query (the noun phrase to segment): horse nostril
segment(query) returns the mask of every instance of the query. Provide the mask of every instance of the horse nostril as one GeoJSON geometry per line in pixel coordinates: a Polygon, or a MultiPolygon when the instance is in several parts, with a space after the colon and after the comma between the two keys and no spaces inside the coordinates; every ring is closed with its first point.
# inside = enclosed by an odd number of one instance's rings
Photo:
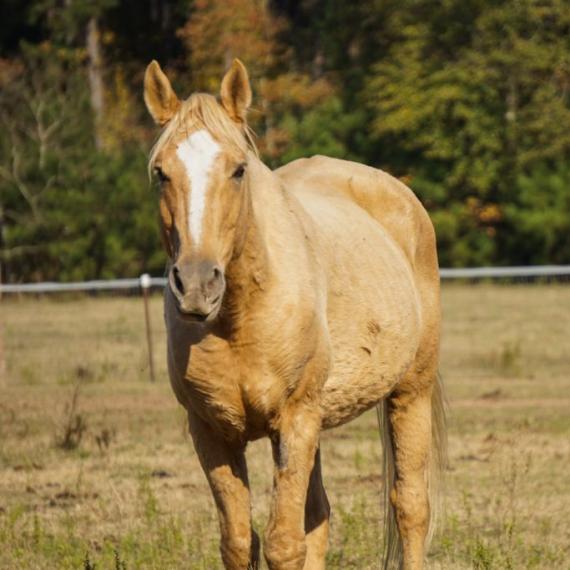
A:
{"type": "Polygon", "coordinates": [[[210,269],[208,281],[207,280],[205,291],[210,303],[215,305],[219,300],[223,292],[223,272],[217,265],[210,269]]]}
{"type": "Polygon", "coordinates": [[[210,281],[213,285],[214,284],[221,281],[223,276],[221,269],[218,267],[214,267],[212,271],[212,276],[210,281]]]}
{"type": "Polygon", "coordinates": [[[174,266],[172,271],[174,282],[174,284],[178,292],[183,295],[184,293],[184,286],[182,281],[180,277],[180,273],[178,267],[174,266]]]}

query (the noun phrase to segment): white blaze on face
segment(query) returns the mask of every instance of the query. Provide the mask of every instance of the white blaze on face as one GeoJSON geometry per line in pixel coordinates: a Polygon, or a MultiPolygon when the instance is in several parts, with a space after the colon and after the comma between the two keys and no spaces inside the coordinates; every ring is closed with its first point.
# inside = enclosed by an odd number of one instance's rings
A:
{"type": "Polygon", "coordinates": [[[177,155],[184,164],[189,181],[190,186],[188,220],[188,227],[193,243],[199,244],[201,233],[210,171],[220,148],[207,130],[201,130],[195,132],[177,147],[177,155]]]}

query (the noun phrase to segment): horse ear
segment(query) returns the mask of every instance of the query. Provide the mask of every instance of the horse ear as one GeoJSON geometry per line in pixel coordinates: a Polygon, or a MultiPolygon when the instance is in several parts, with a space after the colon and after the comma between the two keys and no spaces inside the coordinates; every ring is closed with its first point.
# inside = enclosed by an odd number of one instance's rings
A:
{"type": "Polygon", "coordinates": [[[230,68],[223,78],[221,86],[221,97],[222,105],[234,121],[242,123],[246,123],[246,115],[252,99],[252,94],[247,71],[242,62],[235,58],[230,68]]]}
{"type": "Polygon", "coordinates": [[[144,80],[144,98],[148,111],[158,125],[163,126],[172,118],[180,106],[180,102],[171,86],[170,82],[160,67],[157,61],[153,60],[146,68],[144,80]]]}

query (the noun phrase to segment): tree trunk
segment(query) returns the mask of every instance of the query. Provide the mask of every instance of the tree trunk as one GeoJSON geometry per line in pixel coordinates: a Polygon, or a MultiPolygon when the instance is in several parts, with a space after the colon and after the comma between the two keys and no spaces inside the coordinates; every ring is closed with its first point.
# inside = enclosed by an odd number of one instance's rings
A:
{"type": "Polygon", "coordinates": [[[100,34],[96,17],[92,17],[89,21],[87,27],[87,32],[86,45],[88,56],[88,71],[92,109],[94,114],[95,124],[95,145],[98,150],[103,149],[102,130],[102,125],[104,113],[104,98],[103,65],[100,44],[100,34]]]}

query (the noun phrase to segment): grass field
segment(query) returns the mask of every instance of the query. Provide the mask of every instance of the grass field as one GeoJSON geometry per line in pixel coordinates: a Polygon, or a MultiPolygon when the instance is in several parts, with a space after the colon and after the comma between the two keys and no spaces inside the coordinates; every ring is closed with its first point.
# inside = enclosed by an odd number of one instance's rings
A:
{"type": "MultiPolygon", "coordinates": [[[[209,490],[186,432],[185,417],[170,390],[165,369],[161,297],[151,299],[159,381],[153,385],[148,382],[142,301],[138,298],[5,299],[0,306],[8,373],[0,392],[0,568],[117,568],[222,568],[217,549],[218,529],[209,490]]],[[[473,286],[448,285],[443,288],[444,322],[442,370],[450,401],[450,462],[445,484],[445,511],[429,557],[431,569],[570,569],[570,287],[561,285],[473,286]]],[[[377,569],[382,546],[380,448],[375,413],[367,413],[352,423],[323,435],[323,470],[333,510],[328,569],[377,569]]],[[[254,499],[253,514],[258,531],[264,526],[271,487],[271,455],[267,441],[251,444],[248,454],[254,499]]]]}

